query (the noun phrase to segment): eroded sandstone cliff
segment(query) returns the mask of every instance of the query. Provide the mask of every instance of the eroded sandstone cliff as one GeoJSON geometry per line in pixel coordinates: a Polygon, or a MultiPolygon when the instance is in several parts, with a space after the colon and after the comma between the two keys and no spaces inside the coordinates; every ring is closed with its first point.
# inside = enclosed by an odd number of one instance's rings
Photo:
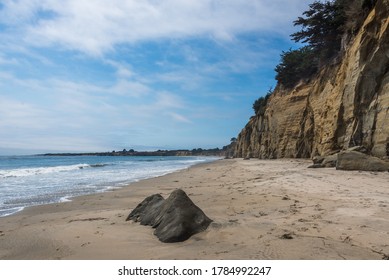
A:
{"type": "Polygon", "coordinates": [[[270,97],[263,115],[253,116],[238,136],[234,153],[234,157],[257,157],[261,158],[302,157],[307,158],[319,155],[327,155],[354,146],[364,145],[373,156],[384,157],[389,157],[389,33],[388,29],[389,21],[389,0],[379,0],[374,8],[368,16],[358,34],[348,43],[340,60],[324,68],[315,78],[308,82],[298,84],[293,90],[286,90],[278,86],[270,97]]]}

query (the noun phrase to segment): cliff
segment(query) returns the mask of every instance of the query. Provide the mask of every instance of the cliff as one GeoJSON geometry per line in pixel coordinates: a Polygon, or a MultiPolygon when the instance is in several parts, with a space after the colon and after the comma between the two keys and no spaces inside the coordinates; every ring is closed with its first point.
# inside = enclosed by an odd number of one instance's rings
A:
{"type": "Polygon", "coordinates": [[[238,136],[234,153],[235,157],[279,158],[285,157],[298,158],[307,158],[321,155],[328,155],[355,146],[364,146],[370,154],[383,158],[389,156],[389,35],[388,31],[389,19],[389,0],[378,0],[376,6],[370,13],[357,34],[346,45],[340,59],[324,68],[313,78],[308,82],[301,82],[293,90],[286,90],[278,85],[268,100],[264,113],[251,117],[248,123],[238,136]]]}

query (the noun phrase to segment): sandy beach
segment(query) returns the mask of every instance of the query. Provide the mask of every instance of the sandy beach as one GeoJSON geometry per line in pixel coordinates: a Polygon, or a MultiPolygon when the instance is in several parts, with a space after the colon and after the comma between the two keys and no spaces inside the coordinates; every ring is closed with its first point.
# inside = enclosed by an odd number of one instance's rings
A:
{"type": "Polygon", "coordinates": [[[0,259],[202,259],[384,259],[389,257],[389,172],[380,172],[337,171],[333,168],[325,169],[308,169],[311,160],[283,159],[279,160],[231,159],[202,164],[164,176],[133,183],[126,187],[108,192],[74,198],[71,202],[31,207],[11,216],[0,218],[0,259]],[[206,231],[195,235],[185,242],[169,244],[161,243],[153,234],[153,229],[125,219],[131,210],[148,195],[159,193],[166,198],[176,188],[182,188],[213,222],[206,231]]]}

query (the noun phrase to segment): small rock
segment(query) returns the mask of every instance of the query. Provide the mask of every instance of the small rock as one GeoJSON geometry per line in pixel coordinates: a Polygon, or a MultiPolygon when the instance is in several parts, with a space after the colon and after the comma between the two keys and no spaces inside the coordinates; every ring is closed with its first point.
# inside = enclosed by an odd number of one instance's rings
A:
{"type": "Polygon", "coordinates": [[[283,234],[280,238],[281,239],[289,239],[287,240],[293,239],[292,233],[287,233],[283,234]]]}

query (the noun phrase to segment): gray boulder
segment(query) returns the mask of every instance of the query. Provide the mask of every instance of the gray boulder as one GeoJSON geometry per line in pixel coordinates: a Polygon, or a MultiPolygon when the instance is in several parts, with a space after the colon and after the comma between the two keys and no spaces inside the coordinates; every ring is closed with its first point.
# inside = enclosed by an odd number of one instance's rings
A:
{"type": "Polygon", "coordinates": [[[150,225],[155,229],[154,233],[160,241],[168,243],[185,241],[193,235],[207,229],[212,220],[207,217],[202,210],[193,203],[183,190],[177,189],[165,200],[159,195],[153,195],[147,198],[138,205],[129,215],[126,220],[138,221],[143,225],[150,225]]]}
{"type": "Polygon", "coordinates": [[[389,171],[389,163],[376,157],[371,156],[355,151],[342,151],[338,155],[336,166],[336,170],[351,170],[372,171],[389,171]]]}
{"type": "MultiPolygon", "coordinates": [[[[313,165],[307,167],[310,168],[321,168],[336,167],[337,165],[338,156],[339,152],[333,154],[325,156],[316,156],[312,158],[313,162],[313,165]]],[[[366,153],[368,152],[366,148],[363,146],[356,146],[349,148],[344,152],[354,151],[367,154],[366,153]]]]}

